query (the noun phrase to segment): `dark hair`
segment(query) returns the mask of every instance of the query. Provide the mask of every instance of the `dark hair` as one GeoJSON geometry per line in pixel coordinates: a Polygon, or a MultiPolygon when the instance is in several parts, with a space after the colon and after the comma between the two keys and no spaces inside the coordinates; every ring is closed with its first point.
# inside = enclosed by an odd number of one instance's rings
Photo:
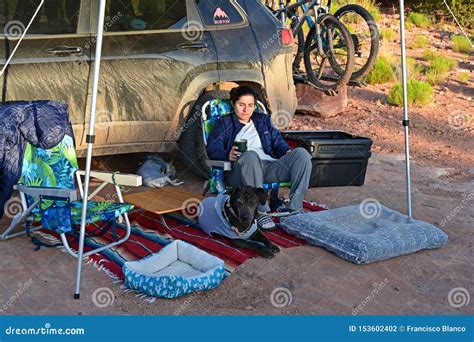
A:
{"type": "Polygon", "coordinates": [[[230,99],[233,106],[237,100],[238,101],[242,96],[250,95],[254,97],[255,101],[257,100],[257,94],[253,88],[249,86],[243,85],[231,89],[230,94],[230,99]]]}

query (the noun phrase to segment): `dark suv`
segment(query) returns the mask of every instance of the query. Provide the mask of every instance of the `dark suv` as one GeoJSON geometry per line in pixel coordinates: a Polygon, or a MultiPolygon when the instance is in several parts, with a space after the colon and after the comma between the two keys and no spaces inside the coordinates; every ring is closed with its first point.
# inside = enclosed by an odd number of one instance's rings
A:
{"type": "MultiPolygon", "coordinates": [[[[198,124],[186,124],[198,106],[206,98],[222,95],[222,91],[244,82],[256,88],[271,111],[277,128],[287,128],[296,107],[296,99],[291,69],[292,55],[292,41],[264,5],[259,0],[108,0],[97,116],[95,155],[140,152],[172,152],[180,140],[192,141],[191,135],[197,136],[198,124]]],[[[48,99],[68,102],[79,155],[84,155],[91,91],[92,63],[95,47],[94,35],[98,14],[98,0],[46,0],[2,79],[2,101],[48,99]]],[[[4,64],[16,45],[18,36],[26,27],[41,0],[0,0],[0,63],[4,64]]],[[[184,152],[189,158],[202,152],[202,144],[182,143],[184,152]]]]}

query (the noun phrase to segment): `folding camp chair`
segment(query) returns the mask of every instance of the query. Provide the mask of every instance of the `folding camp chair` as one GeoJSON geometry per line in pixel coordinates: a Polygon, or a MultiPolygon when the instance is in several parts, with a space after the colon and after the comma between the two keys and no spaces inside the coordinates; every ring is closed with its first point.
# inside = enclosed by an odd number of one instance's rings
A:
{"type": "MultiPolygon", "coordinates": [[[[84,176],[84,171],[78,171],[78,166],[73,138],[66,134],[61,142],[51,149],[47,150],[27,145],[24,156],[20,181],[14,188],[19,191],[23,209],[22,213],[14,217],[10,225],[1,236],[1,240],[6,240],[39,229],[46,229],[51,230],[59,234],[62,242],[68,253],[77,258],[77,253],[70,248],[66,234],[75,233],[73,226],[81,223],[82,200],[77,201],[77,194],[75,186],[74,175],[79,186],[80,197],[84,196],[81,177],[84,176]],[[14,229],[24,222],[26,227],[24,231],[13,233],[14,229]],[[30,227],[34,223],[40,223],[40,225],[30,227]]],[[[86,252],[83,256],[88,256],[125,242],[130,235],[131,228],[127,212],[133,209],[133,205],[123,202],[120,186],[141,186],[142,180],[140,176],[135,175],[105,172],[92,172],[90,176],[103,181],[87,198],[91,199],[109,184],[114,184],[119,203],[88,201],[86,224],[112,221],[114,227],[118,219],[125,221],[126,231],[125,236],[107,245],[86,252]]],[[[46,245],[33,236],[32,240],[37,246],[37,250],[42,245],[46,245]]]]}
{"type": "MultiPolygon", "coordinates": [[[[233,110],[230,100],[214,99],[206,102],[202,108],[201,123],[204,145],[207,146],[208,137],[209,137],[216,122],[220,117],[231,114],[233,110]]],[[[206,195],[208,191],[214,194],[225,191],[226,187],[220,187],[218,182],[223,182],[222,178],[224,173],[231,170],[231,161],[210,160],[206,159],[206,165],[211,168],[210,179],[205,181],[203,189],[203,195],[206,195]]],[[[280,183],[264,183],[262,188],[271,191],[271,200],[278,202],[278,189],[281,187],[290,187],[290,182],[284,182],[280,183]]],[[[268,115],[268,113],[263,103],[257,100],[257,110],[268,115]]]]}

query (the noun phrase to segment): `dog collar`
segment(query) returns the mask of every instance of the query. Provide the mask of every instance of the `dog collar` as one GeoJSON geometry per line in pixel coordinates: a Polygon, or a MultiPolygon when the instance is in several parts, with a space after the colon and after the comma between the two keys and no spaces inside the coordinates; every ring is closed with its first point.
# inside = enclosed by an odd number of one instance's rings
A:
{"type": "Polygon", "coordinates": [[[243,236],[247,234],[247,233],[252,227],[252,226],[256,224],[256,218],[253,222],[249,227],[249,228],[244,231],[245,232],[240,232],[237,227],[231,225],[225,209],[227,207],[232,215],[235,217],[237,217],[236,213],[235,212],[231,206],[230,203],[229,199],[228,198],[225,202],[224,207],[222,211],[224,217],[229,224],[231,229],[232,230],[239,236],[243,236]]]}

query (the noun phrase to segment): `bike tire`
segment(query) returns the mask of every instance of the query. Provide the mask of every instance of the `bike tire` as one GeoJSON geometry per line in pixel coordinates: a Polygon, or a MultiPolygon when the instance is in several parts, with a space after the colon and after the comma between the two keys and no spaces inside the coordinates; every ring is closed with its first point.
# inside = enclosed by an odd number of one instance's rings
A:
{"type": "MultiPolygon", "coordinates": [[[[304,49],[305,39],[303,29],[301,28],[297,33],[296,37],[297,41],[297,51],[292,64],[293,68],[293,71],[298,73],[302,71],[301,69],[300,71],[301,62],[303,61],[304,57],[304,49]]],[[[291,29],[293,30],[295,25],[292,25],[291,29]]]]}
{"type": "MultiPolygon", "coordinates": [[[[316,24],[311,28],[306,38],[304,53],[304,57],[306,72],[309,80],[318,88],[322,90],[329,90],[338,91],[340,87],[345,85],[350,81],[354,65],[354,47],[352,38],[346,27],[336,18],[330,14],[325,14],[318,17],[318,24],[322,27],[335,27],[341,34],[347,48],[347,59],[344,69],[340,68],[340,72],[336,72],[336,75],[326,75],[325,78],[333,79],[335,83],[333,84],[328,84],[321,82],[320,78],[318,78],[312,67],[311,60],[311,53],[314,48],[312,42],[314,41],[316,33],[316,24]]],[[[328,55],[333,57],[333,51],[328,55]]],[[[329,45],[333,44],[331,41],[329,45]]]]}
{"type": "MultiPolygon", "coordinates": [[[[359,69],[355,68],[351,76],[351,80],[357,80],[367,75],[372,68],[375,63],[378,54],[379,48],[379,33],[378,28],[374,19],[370,12],[363,7],[359,5],[355,4],[350,4],[344,6],[337,10],[334,16],[339,19],[348,13],[355,13],[363,18],[367,24],[369,28],[371,36],[370,41],[371,44],[369,56],[366,63],[359,69]]],[[[355,55],[355,59],[360,58],[355,55]]]]}

